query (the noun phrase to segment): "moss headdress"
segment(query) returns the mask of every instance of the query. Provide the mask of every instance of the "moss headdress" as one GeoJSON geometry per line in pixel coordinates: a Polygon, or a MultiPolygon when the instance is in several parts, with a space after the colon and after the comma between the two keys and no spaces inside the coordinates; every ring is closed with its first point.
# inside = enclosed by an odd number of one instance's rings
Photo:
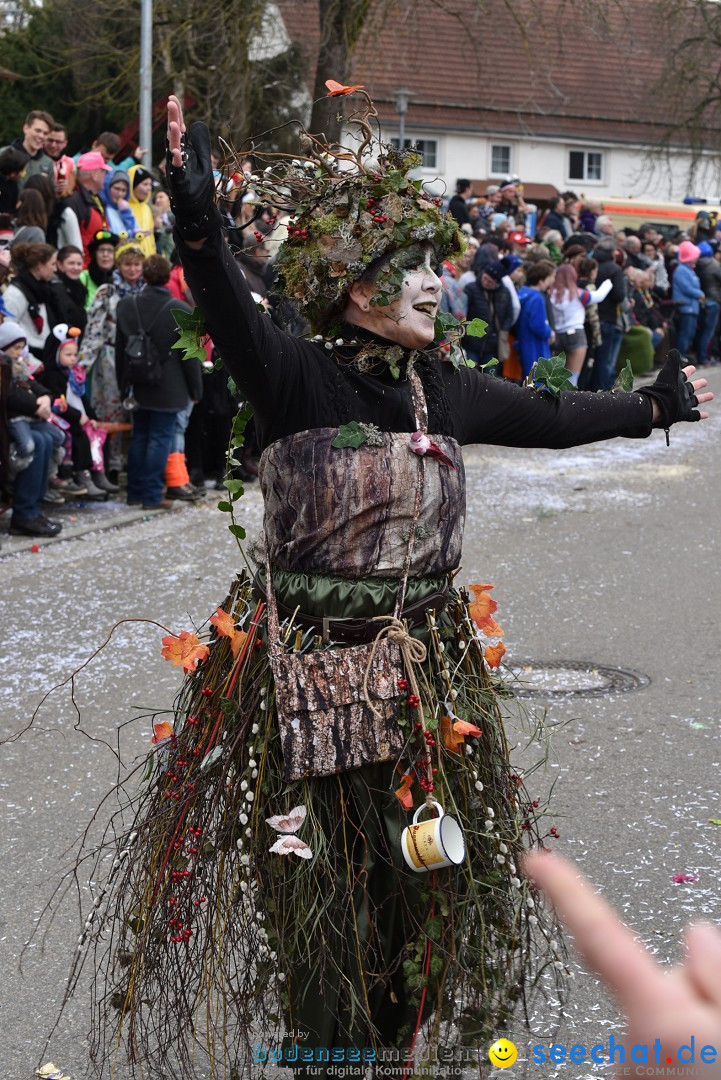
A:
{"type": "Polygon", "coordinates": [[[280,209],[293,211],[286,240],[281,245],[276,264],[278,289],[297,306],[315,332],[328,333],[337,330],[350,286],[381,260],[375,303],[388,304],[399,291],[403,276],[403,260],[393,257],[413,244],[430,240],[439,259],[462,249],[462,240],[454,218],[441,212],[441,200],[423,191],[423,180],[411,180],[406,173],[422,164],[420,155],[410,150],[396,149],[375,138],[371,124],[379,118],[371,98],[362,87],[330,89],[333,95],[354,92],[365,98],[364,110],[346,117],[346,126],[359,143],[357,150],[327,142],[323,136],[313,136],[301,127],[300,136],[301,156],[262,153],[255,145],[250,149],[257,162],[270,162],[260,175],[254,175],[247,181],[262,197],[280,209]]]}

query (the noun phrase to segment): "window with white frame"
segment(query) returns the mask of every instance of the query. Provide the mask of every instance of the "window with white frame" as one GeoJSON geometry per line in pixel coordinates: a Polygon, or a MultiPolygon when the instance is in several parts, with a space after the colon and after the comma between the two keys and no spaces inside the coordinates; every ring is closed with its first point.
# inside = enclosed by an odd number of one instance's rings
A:
{"type": "MultiPolygon", "coordinates": [[[[422,164],[422,169],[436,169],[438,166],[438,140],[426,138],[416,138],[412,137],[404,137],[404,148],[408,149],[412,148],[416,150],[421,154],[423,159],[422,164]]],[[[390,139],[391,145],[398,150],[400,144],[399,137],[395,136],[390,139]]]]}
{"type": "Polygon", "coordinates": [[[504,144],[491,144],[491,161],[490,172],[491,176],[505,176],[511,173],[511,165],[512,149],[510,145],[504,144]]]}
{"type": "Polygon", "coordinates": [[[602,151],[570,150],[568,164],[568,181],[602,182],[604,177],[604,155],[602,151]]]}

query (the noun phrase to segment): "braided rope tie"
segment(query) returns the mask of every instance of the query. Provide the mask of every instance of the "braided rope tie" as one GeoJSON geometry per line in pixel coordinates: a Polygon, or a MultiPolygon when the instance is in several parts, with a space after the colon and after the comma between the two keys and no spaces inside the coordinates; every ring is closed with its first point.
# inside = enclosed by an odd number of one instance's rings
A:
{"type": "Polygon", "coordinates": [[[416,673],[416,667],[421,665],[427,660],[427,650],[425,644],[411,635],[406,621],[392,616],[375,616],[370,621],[385,621],[389,624],[382,628],[374,639],[370,656],[363,680],[363,691],[366,702],[376,718],[380,719],[382,714],[371,701],[368,685],[372,666],[379,646],[382,640],[386,640],[398,646],[413,694],[419,698],[418,713],[419,721],[423,724],[424,718],[419,685],[416,673]]]}

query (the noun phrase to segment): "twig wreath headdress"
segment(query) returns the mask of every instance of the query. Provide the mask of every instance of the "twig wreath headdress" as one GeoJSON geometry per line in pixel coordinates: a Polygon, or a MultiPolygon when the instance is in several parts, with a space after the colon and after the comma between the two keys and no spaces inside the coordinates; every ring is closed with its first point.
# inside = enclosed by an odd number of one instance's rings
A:
{"type": "Polygon", "coordinates": [[[345,124],[358,145],[355,149],[334,143],[300,129],[300,156],[265,152],[256,143],[244,146],[243,153],[251,153],[263,170],[245,179],[246,184],[279,210],[292,212],[287,238],[281,245],[276,264],[278,289],[297,306],[315,333],[332,333],[338,329],[349,287],[378,264],[374,303],[388,306],[400,291],[407,260],[403,258],[404,249],[418,242],[431,241],[439,260],[462,249],[462,239],[454,219],[440,211],[441,200],[424,191],[422,179],[411,180],[407,174],[423,161],[417,152],[384,144],[372,129],[379,117],[374,104],[364,87],[344,87],[329,80],[329,97],[356,93],[365,100],[363,109],[346,116],[345,124]]]}

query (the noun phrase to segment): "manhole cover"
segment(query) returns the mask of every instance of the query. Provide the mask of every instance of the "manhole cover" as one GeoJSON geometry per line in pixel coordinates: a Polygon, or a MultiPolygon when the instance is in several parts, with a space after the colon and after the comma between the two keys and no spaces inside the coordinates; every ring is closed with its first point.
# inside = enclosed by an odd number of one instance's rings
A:
{"type": "Polygon", "coordinates": [[[637,671],[582,661],[561,660],[557,661],[544,661],[530,660],[508,665],[512,676],[508,684],[515,695],[522,698],[533,697],[599,696],[611,693],[625,692],[642,689],[651,683],[649,677],[637,671]]]}

